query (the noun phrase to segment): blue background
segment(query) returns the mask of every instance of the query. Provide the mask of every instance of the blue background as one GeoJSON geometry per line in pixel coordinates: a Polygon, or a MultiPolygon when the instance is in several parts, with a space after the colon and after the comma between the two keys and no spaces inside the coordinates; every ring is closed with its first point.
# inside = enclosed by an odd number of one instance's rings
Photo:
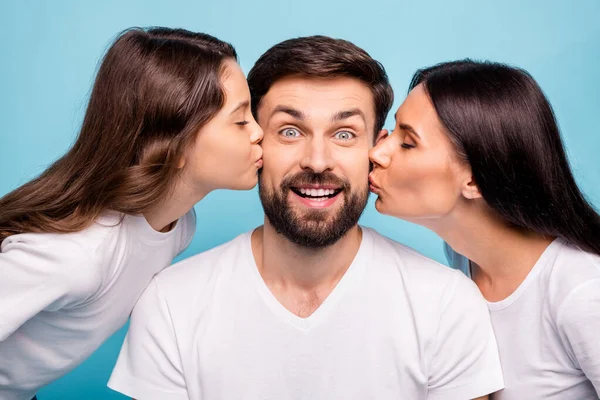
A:
{"type": "MultiPolygon", "coordinates": [[[[403,99],[412,73],[418,68],[442,61],[466,57],[506,62],[528,69],[544,89],[556,111],[572,166],[579,184],[594,205],[600,204],[600,0],[551,1],[444,0],[372,0],[365,2],[333,0],[284,1],[280,0],[132,1],[65,1],[1,0],[0,9],[0,195],[4,194],[37,175],[72,144],[80,125],[97,65],[107,47],[118,32],[130,26],[160,25],[206,32],[235,44],[243,69],[247,72],[259,56],[272,45],[290,37],[321,34],[347,39],[361,46],[386,67],[396,93],[395,110],[403,99]]],[[[208,249],[262,223],[262,210],[255,190],[248,192],[214,192],[196,206],[199,224],[195,239],[183,257],[208,249]]],[[[124,399],[105,386],[125,333],[124,328],[106,342],[93,356],[71,373],[40,391],[40,400],[97,399],[124,399]]],[[[372,200],[361,222],[442,262],[441,240],[423,228],[376,214],[372,200]]],[[[393,127],[391,117],[386,126],[393,127]]]]}

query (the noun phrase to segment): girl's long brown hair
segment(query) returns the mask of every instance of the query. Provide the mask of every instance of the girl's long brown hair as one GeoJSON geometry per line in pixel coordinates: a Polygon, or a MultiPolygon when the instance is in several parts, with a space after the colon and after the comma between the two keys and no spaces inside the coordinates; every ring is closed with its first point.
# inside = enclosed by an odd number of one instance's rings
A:
{"type": "Polygon", "coordinates": [[[212,118],[224,104],[224,93],[220,82],[225,59],[238,59],[233,46],[208,35],[179,29],[157,28],[143,29],[135,28],[123,32],[108,50],[99,68],[79,135],[71,149],[38,177],[0,198],[0,242],[10,235],[29,232],[65,233],[80,231],[90,225],[102,211],[109,209],[128,214],[141,214],[167,196],[180,170],[178,166],[186,148],[194,142],[198,130],[212,118]]]}

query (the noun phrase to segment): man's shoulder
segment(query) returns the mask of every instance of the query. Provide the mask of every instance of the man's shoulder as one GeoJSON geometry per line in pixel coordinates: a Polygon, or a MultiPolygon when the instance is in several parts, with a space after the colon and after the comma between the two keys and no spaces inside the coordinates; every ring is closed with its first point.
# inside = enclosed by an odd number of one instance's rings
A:
{"type": "Polygon", "coordinates": [[[440,263],[424,255],[412,248],[371,230],[373,238],[373,256],[371,261],[372,265],[371,271],[378,274],[380,278],[389,281],[394,281],[403,286],[407,293],[411,293],[413,297],[429,301],[433,299],[449,296],[451,297],[461,292],[468,293],[467,297],[472,295],[480,296],[473,282],[461,272],[440,263]]]}
{"type": "Polygon", "coordinates": [[[378,287],[387,287],[395,293],[401,291],[410,298],[413,305],[414,311],[435,320],[439,320],[442,316],[444,311],[451,307],[455,317],[460,318],[464,313],[460,310],[477,309],[480,314],[487,315],[487,309],[482,296],[475,284],[461,272],[439,263],[427,257],[410,247],[370,230],[373,236],[373,254],[371,268],[372,274],[379,274],[378,282],[387,282],[378,287]]]}
{"type": "Polygon", "coordinates": [[[247,232],[238,236],[230,241],[180,261],[158,273],[154,278],[158,286],[163,290],[173,290],[177,292],[185,291],[189,287],[195,290],[213,280],[217,275],[231,272],[240,262],[244,261],[251,256],[250,243],[250,238],[251,232],[247,232]]]}
{"type": "Polygon", "coordinates": [[[380,263],[387,263],[406,273],[438,276],[443,279],[452,277],[457,273],[454,270],[424,255],[418,251],[404,244],[394,240],[377,232],[371,228],[364,228],[373,236],[373,258],[380,263]]]}

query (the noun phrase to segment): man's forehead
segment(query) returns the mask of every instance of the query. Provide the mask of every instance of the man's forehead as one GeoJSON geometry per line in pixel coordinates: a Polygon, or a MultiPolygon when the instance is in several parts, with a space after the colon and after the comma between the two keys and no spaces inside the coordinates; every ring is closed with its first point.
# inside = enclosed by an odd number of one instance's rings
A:
{"type": "Polygon", "coordinates": [[[326,117],[331,118],[342,113],[352,112],[354,114],[362,114],[363,118],[374,119],[374,105],[373,96],[368,86],[357,79],[345,77],[325,78],[301,77],[293,76],[280,79],[274,83],[262,100],[258,111],[268,112],[265,118],[271,118],[274,111],[288,108],[302,113],[308,117],[326,117]]]}

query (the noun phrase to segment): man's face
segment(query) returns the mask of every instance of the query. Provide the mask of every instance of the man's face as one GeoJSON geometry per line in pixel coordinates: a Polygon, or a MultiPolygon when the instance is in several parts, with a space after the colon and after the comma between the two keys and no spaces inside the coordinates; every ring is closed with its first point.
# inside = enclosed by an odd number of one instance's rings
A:
{"type": "Polygon", "coordinates": [[[298,245],[313,248],[322,248],[337,242],[350,229],[355,226],[366,205],[369,193],[368,176],[370,167],[368,153],[374,141],[375,116],[373,95],[367,86],[358,80],[344,77],[330,78],[314,78],[295,76],[281,79],[274,84],[263,98],[258,109],[258,121],[265,134],[262,144],[264,165],[259,177],[260,198],[267,218],[276,231],[298,245]]]}

